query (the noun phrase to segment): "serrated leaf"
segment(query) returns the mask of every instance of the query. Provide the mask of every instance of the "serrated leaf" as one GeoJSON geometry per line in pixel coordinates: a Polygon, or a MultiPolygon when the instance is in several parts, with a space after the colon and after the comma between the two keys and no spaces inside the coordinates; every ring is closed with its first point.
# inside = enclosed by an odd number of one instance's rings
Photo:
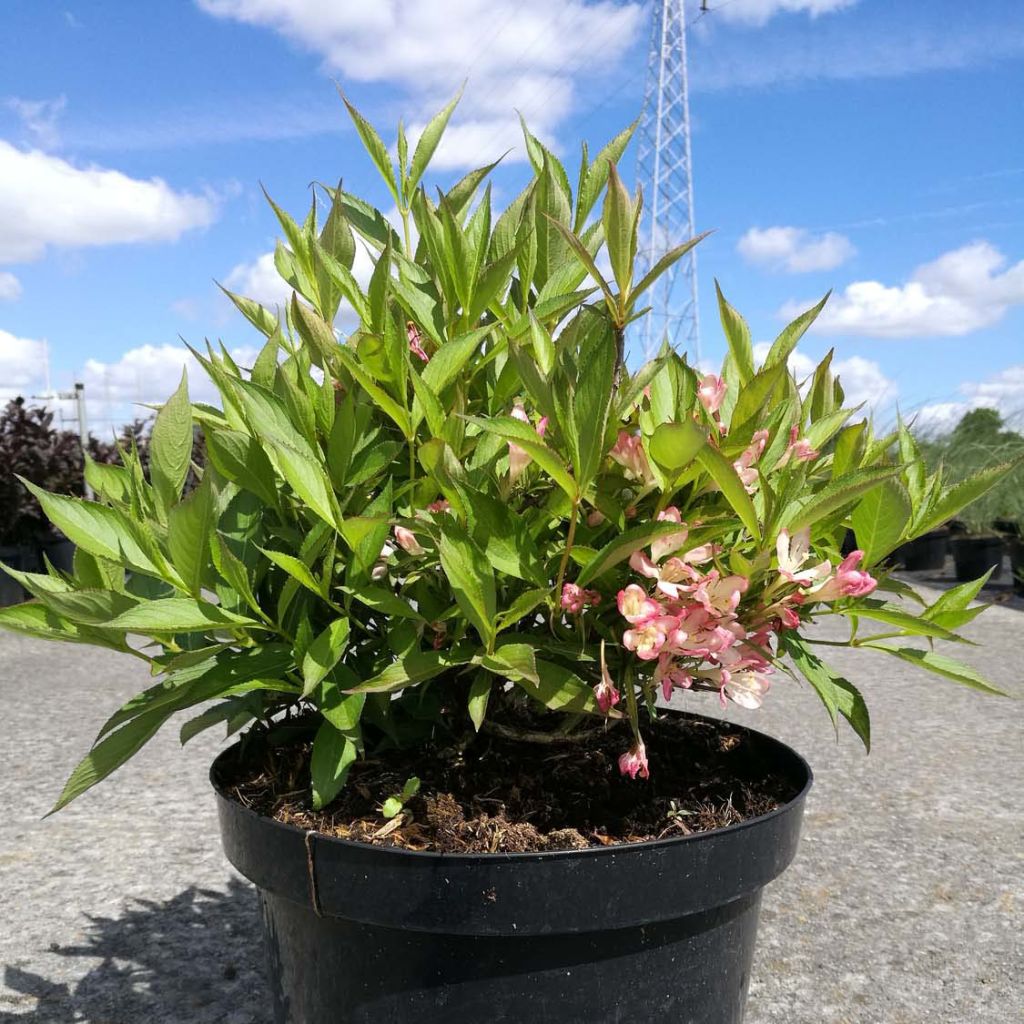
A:
{"type": "Polygon", "coordinates": [[[418,140],[414,152],[406,194],[411,195],[421,179],[442,137],[449,120],[462,95],[463,89],[461,87],[454,98],[428,122],[418,140]]]}
{"type": "Polygon", "coordinates": [[[884,481],[863,496],[854,508],[851,521],[858,547],[864,551],[864,567],[872,566],[897,546],[911,517],[911,499],[906,489],[898,479],[893,478],[884,481]]]}
{"type": "Polygon", "coordinates": [[[332,801],[344,786],[350,769],[358,754],[358,745],[351,736],[337,729],[326,719],[321,725],[314,739],[311,760],[311,780],[313,807],[317,810],[321,809],[332,801]]]}
{"type": "Polygon", "coordinates": [[[306,651],[302,661],[303,687],[302,696],[309,696],[334,667],[345,652],[350,628],[349,618],[339,618],[334,620],[315,638],[306,651]]]}
{"type": "Polygon", "coordinates": [[[933,651],[924,651],[914,648],[895,648],[878,643],[870,643],[864,647],[885,652],[933,673],[952,680],[968,687],[991,695],[1008,696],[1004,691],[999,690],[982,677],[976,670],[944,655],[940,655],[933,651]]]}
{"type": "Polygon", "coordinates": [[[697,459],[715,482],[733,510],[756,542],[760,542],[761,534],[757,514],[752,501],[733,465],[718,449],[706,444],[698,450],[697,459]]]}
{"type": "Polygon", "coordinates": [[[396,203],[400,204],[401,200],[395,179],[394,172],[387,149],[377,132],[373,127],[348,100],[345,96],[341,94],[343,100],[362,142],[396,203]]]}
{"type": "Polygon", "coordinates": [[[754,376],[754,365],[750,331],[746,321],[726,300],[716,280],[715,285],[720,317],[734,365],[737,371],[740,384],[744,384],[754,376]]]}
{"type": "Polygon", "coordinates": [[[443,651],[414,651],[399,659],[371,678],[345,691],[349,693],[382,693],[393,692],[425,681],[453,668],[457,668],[471,663],[473,655],[468,648],[463,650],[443,651]]]}
{"type": "Polygon", "coordinates": [[[205,474],[199,486],[182,501],[170,509],[168,516],[168,528],[167,541],[171,562],[178,573],[186,590],[194,597],[199,598],[211,557],[211,541],[217,518],[217,508],[209,474],[205,474]]]}
{"type": "Polygon", "coordinates": [[[192,411],[188,395],[187,375],[184,369],[179,387],[159,411],[153,425],[150,441],[150,470],[152,483],[162,508],[166,511],[179,500],[183,486],[189,470],[193,441],[192,411]]]}
{"type": "Polygon", "coordinates": [[[468,709],[470,717],[476,731],[479,732],[485,718],[490,696],[494,683],[492,674],[482,669],[474,678],[470,686],[468,698],[468,709]]]}
{"type": "Polygon", "coordinates": [[[441,565],[460,608],[477,630],[486,647],[491,647],[495,633],[496,605],[496,591],[493,571],[485,556],[460,526],[449,517],[442,517],[438,551],[441,565]]]}

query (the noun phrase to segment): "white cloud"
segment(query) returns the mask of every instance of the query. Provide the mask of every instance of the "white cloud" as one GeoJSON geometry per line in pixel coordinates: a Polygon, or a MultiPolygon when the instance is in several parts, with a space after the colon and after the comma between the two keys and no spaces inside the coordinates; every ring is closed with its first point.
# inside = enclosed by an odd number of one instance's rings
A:
{"type": "Polygon", "coordinates": [[[66,97],[62,95],[53,99],[45,100],[28,100],[14,96],[7,100],[7,106],[19,116],[35,144],[45,149],[55,148],[59,143],[59,134],[57,123],[66,106],[66,97]]]}
{"type": "Polygon", "coordinates": [[[389,3],[324,4],[318,0],[195,0],[199,7],[211,15],[270,28],[323,57],[326,68],[354,81],[394,83],[404,88],[417,107],[410,135],[468,78],[467,91],[436,161],[439,168],[479,166],[511,148],[513,158],[522,159],[518,121],[509,112],[520,109],[537,135],[550,139],[559,122],[571,110],[576,80],[606,72],[633,44],[644,19],[645,8],[638,3],[531,0],[393,0],[389,3]]]}
{"type": "Polygon", "coordinates": [[[1024,427],[1024,364],[1018,364],[1006,368],[981,381],[965,381],[959,386],[960,399],[926,403],[918,408],[913,414],[915,423],[922,432],[934,434],[944,433],[956,426],[962,416],[970,410],[983,407],[993,408],[999,411],[1007,423],[1018,428],[1024,427]]]}
{"type": "Polygon", "coordinates": [[[0,329],[0,389],[0,396],[11,397],[41,382],[46,355],[46,345],[44,341],[19,337],[0,329]]]}
{"type": "Polygon", "coordinates": [[[22,291],[21,283],[15,275],[9,272],[0,271],[0,302],[9,301],[16,301],[20,298],[22,291]]]}
{"type": "Polygon", "coordinates": [[[832,232],[815,235],[805,229],[791,226],[772,226],[764,229],[753,227],[742,236],[737,245],[737,251],[746,261],[770,270],[798,273],[829,270],[839,266],[856,253],[853,245],[844,235],[832,232]]]}
{"type": "MultiPolygon", "coordinates": [[[[976,8],[963,8],[968,14],[958,21],[930,19],[902,32],[882,32],[874,25],[857,26],[846,19],[822,20],[813,29],[813,36],[794,46],[790,39],[726,39],[722,34],[707,32],[708,46],[693,46],[695,72],[690,82],[695,93],[741,88],[754,89],[806,81],[852,80],[895,77],[992,65],[1000,61],[1018,60],[1024,52],[1024,26],[996,19],[987,24],[978,18],[976,8]]],[[[698,23],[705,27],[714,23],[711,15],[698,23]]],[[[729,8],[722,7],[722,17],[729,8]]]]}
{"type": "MultiPolygon", "coordinates": [[[[856,355],[845,359],[833,360],[831,367],[832,373],[839,377],[845,394],[844,406],[856,406],[864,404],[871,410],[881,410],[891,405],[897,397],[898,389],[895,381],[888,377],[877,362],[856,355]]],[[[789,357],[788,364],[799,382],[804,383],[813,375],[818,362],[796,348],[789,357]]],[[[761,365],[772,346],[767,341],[754,345],[755,360],[761,365]]]]}
{"type": "MultiPolygon", "coordinates": [[[[832,298],[811,329],[819,333],[894,338],[964,335],[997,323],[1012,306],[1024,304],[1024,260],[1009,267],[1005,256],[988,242],[978,241],[947,253],[932,262],[919,266],[904,285],[889,286],[877,281],[859,281],[848,285],[842,293],[832,298]]],[[[806,308],[806,304],[790,302],[780,310],[780,316],[787,318],[806,308]]]]}
{"type": "Polygon", "coordinates": [[[122,173],[93,166],[80,167],[37,150],[24,151],[0,139],[0,263],[27,261],[41,257],[48,246],[80,247],[110,244],[176,240],[186,230],[206,226],[214,220],[217,210],[214,198],[175,191],[163,179],[136,180],[122,173]]]}
{"type": "Polygon", "coordinates": [[[774,16],[781,13],[805,13],[813,18],[853,6],[858,0],[731,0],[720,5],[721,12],[720,16],[725,20],[758,26],[763,25],[774,16]]]}

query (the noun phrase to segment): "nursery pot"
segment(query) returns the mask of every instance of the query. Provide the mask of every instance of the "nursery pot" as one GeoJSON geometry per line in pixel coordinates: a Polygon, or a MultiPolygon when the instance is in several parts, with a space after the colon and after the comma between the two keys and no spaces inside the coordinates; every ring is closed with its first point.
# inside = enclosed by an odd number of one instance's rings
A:
{"type": "Polygon", "coordinates": [[[896,549],[892,557],[908,571],[939,571],[943,569],[949,545],[949,530],[935,530],[907,542],[896,549]]]}
{"type": "Polygon", "coordinates": [[[1018,538],[1013,539],[1009,544],[1010,550],[1011,569],[1013,578],[1014,590],[1018,595],[1024,595],[1024,539],[1018,538]]]}
{"type": "MultiPolygon", "coordinates": [[[[0,546],[0,561],[13,569],[21,571],[36,571],[38,563],[34,549],[26,545],[0,546]]],[[[0,608],[21,603],[27,596],[20,584],[13,579],[0,567],[0,608]]]]}
{"type": "Polygon", "coordinates": [[[74,557],[75,547],[73,543],[65,538],[54,538],[41,544],[39,561],[42,565],[44,555],[55,568],[62,572],[73,573],[74,569],[74,557]]]}
{"type": "Polygon", "coordinates": [[[991,579],[999,579],[1002,574],[1002,565],[1005,546],[1002,537],[992,536],[979,537],[963,536],[957,538],[952,544],[957,579],[961,581],[973,580],[981,576],[994,566],[991,579]]]}
{"type": "Polygon", "coordinates": [[[211,769],[226,856],[258,889],[276,1023],[281,1024],[340,1024],[388,1021],[422,1024],[496,1022],[739,1024],[743,1018],[763,887],[783,872],[795,855],[811,771],[799,754],[775,740],[746,729],[748,736],[792,782],[797,796],[771,813],[719,830],[662,840],[561,852],[504,854],[436,854],[372,846],[301,830],[256,814],[219,787],[223,766],[240,755],[237,745],[222,753],[211,769]]]}

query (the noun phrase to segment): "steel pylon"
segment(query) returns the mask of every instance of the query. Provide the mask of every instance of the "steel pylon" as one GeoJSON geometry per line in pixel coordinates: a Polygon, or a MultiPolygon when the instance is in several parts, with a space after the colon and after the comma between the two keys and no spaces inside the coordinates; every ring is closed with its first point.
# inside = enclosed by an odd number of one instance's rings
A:
{"type": "MultiPolygon", "coordinates": [[[[638,135],[637,180],[643,191],[644,201],[639,240],[638,271],[642,276],[668,250],[694,236],[695,228],[687,70],[686,31],[684,0],[654,0],[643,110],[638,135]]],[[[645,358],[652,356],[665,339],[678,351],[685,350],[695,363],[700,357],[696,253],[692,250],[662,276],[640,303],[653,309],[638,326],[637,339],[645,358]]]]}

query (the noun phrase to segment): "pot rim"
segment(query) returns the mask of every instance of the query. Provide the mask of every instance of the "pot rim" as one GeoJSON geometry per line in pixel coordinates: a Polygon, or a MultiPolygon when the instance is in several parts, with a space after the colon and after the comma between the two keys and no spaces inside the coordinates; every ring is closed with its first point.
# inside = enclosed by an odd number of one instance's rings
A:
{"type": "MultiPolygon", "coordinates": [[[[241,803],[221,786],[216,776],[219,765],[240,748],[241,740],[219,752],[211,765],[208,775],[210,783],[217,796],[233,805],[236,811],[302,837],[313,836],[317,844],[327,843],[396,857],[413,858],[426,862],[462,863],[510,861],[522,863],[576,858],[620,855],[629,851],[642,851],[688,843],[696,844],[752,828],[788,813],[803,803],[814,782],[812,769],[804,757],[786,743],[766,733],[730,721],[726,724],[741,730],[761,742],[780,749],[804,776],[804,783],[794,796],[770,812],[734,824],[697,833],[633,842],[618,842],[578,849],[548,851],[451,853],[411,850],[400,847],[379,845],[332,835],[316,830],[307,830],[259,813],[241,803]]],[[[671,709],[664,709],[685,716],[713,722],[724,722],[728,720],[671,709]]]]}

